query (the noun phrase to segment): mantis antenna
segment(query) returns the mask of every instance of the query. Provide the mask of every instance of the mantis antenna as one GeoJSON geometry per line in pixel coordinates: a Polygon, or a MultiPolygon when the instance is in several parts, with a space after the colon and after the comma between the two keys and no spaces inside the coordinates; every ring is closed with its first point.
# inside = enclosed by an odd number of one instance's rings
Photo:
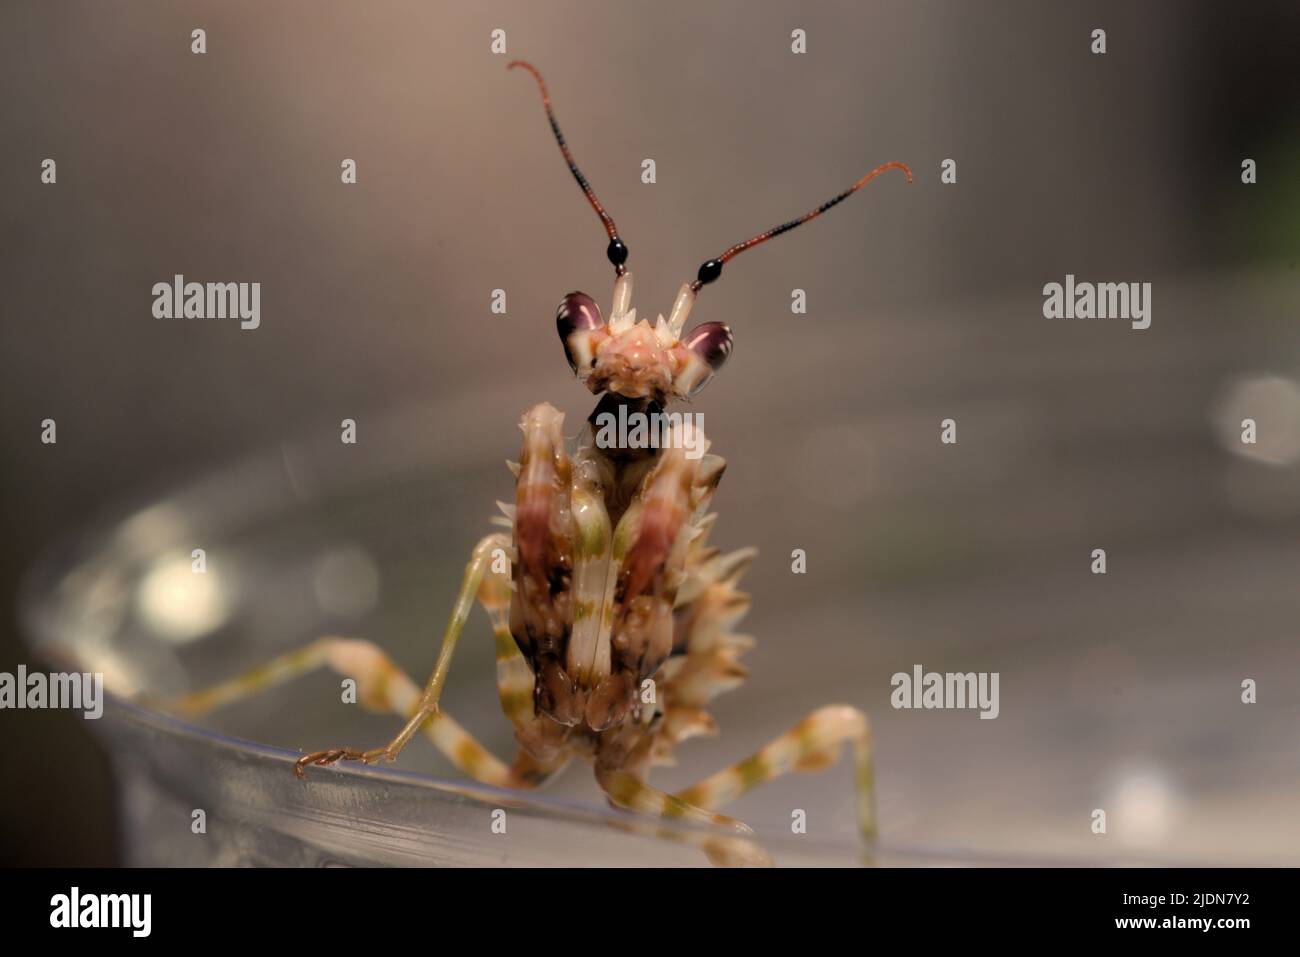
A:
{"type": "Polygon", "coordinates": [[[627,270],[625,264],[629,253],[628,248],[619,237],[615,223],[598,199],[592,187],[575,162],[553,112],[546,84],[537,68],[525,61],[517,60],[508,64],[508,69],[522,67],[532,74],[538,85],[551,129],[570,171],[604,225],[610,241],[605,254],[614,266],[618,276],[623,276],[627,270]]]}
{"type": "Polygon", "coordinates": [[[905,173],[908,183],[912,183],[912,173],[906,164],[899,162],[889,162],[875,168],[846,190],[806,213],[796,218],[764,231],[742,242],[732,246],[716,258],[708,260],[700,266],[696,280],[688,285],[694,294],[703,286],[719,278],[723,266],[731,259],[743,252],[791,230],[815,218],[846,199],[880,174],[891,169],[898,169],[905,173]]]}

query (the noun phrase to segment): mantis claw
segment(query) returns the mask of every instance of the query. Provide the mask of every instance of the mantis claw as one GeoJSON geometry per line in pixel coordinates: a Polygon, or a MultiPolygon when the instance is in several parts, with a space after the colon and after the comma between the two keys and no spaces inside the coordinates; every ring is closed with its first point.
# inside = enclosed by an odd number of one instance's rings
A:
{"type": "Polygon", "coordinates": [[[300,779],[305,779],[307,766],[327,766],[342,760],[365,760],[368,753],[354,748],[335,748],[310,753],[305,755],[296,761],[293,770],[294,775],[300,779]]]}
{"type": "Polygon", "coordinates": [[[298,779],[305,779],[308,766],[328,766],[341,760],[358,761],[368,765],[391,761],[396,757],[389,745],[365,751],[356,748],[346,747],[322,750],[304,755],[295,762],[293,773],[298,779]]]}

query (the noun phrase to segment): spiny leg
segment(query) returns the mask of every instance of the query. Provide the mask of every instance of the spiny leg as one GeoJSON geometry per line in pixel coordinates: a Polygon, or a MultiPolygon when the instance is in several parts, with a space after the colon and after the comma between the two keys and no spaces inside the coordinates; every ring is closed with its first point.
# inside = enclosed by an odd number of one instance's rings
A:
{"type": "Polygon", "coordinates": [[[653,817],[678,820],[732,831],[737,836],[731,836],[670,831],[661,832],[666,838],[700,844],[712,862],[724,866],[770,866],[772,862],[766,852],[752,840],[752,830],[740,821],[694,805],[687,801],[650,786],[628,771],[604,769],[597,765],[596,778],[602,790],[615,805],[653,817]]]}
{"type": "Polygon", "coordinates": [[[850,741],[854,750],[859,821],[862,834],[870,840],[876,837],[876,825],[873,764],[869,723],[861,711],[847,705],[829,705],[812,712],[790,730],[742,761],[713,775],[678,793],[677,797],[697,807],[709,809],[719,807],[752,789],[787,772],[819,770],[835,762],[841,742],[850,741]]]}
{"type": "MultiPolygon", "coordinates": [[[[357,682],[358,700],[367,709],[411,717],[419,707],[421,697],[419,687],[370,641],[327,636],[281,656],[249,672],[214,687],[180,697],[171,703],[171,711],[193,717],[240,701],[323,666],[357,682]]],[[[425,724],[423,730],[438,749],[462,772],[482,783],[506,787],[527,787],[532,783],[490,753],[451,716],[439,710],[425,724]]],[[[341,748],[307,755],[295,764],[295,773],[301,776],[306,764],[328,764],[335,760],[360,758],[362,753],[353,749],[341,748]]]]}

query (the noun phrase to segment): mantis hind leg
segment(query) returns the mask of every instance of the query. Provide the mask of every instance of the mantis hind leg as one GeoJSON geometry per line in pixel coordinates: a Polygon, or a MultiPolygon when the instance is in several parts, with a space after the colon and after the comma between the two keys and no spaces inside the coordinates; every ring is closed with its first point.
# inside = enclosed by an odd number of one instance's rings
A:
{"type": "Polygon", "coordinates": [[[364,751],[350,747],[329,749],[304,756],[294,768],[299,777],[308,765],[326,765],[341,760],[358,760],[368,763],[394,760],[419,730],[439,712],[438,703],[449,672],[452,658],[485,576],[495,557],[499,560],[502,553],[509,556],[510,538],[502,533],[485,536],[475,547],[468,563],[445,630],[436,663],[423,691],[410,710],[407,722],[391,741],[380,747],[364,751]]]}
{"type": "Polygon", "coordinates": [[[700,845],[713,863],[724,866],[770,866],[771,858],[752,838],[752,830],[740,821],[695,805],[680,797],[671,795],[649,785],[628,771],[602,767],[598,763],[595,776],[601,788],[614,805],[652,817],[678,820],[731,832],[730,834],[663,830],[661,834],[666,838],[700,845]]]}
{"type": "MultiPolygon", "coordinates": [[[[330,636],[321,638],[220,685],[182,696],[171,703],[171,710],[188,717],[195,717],[255,695],[323,666],[357,682],[358,702],[370,710],[410,717],[420,705],[420,688],[370,641],[330,636]]],[[[422,728],[430,740],[460,771],[483,783],[511,787],[527,786],[512,769],[492,754],[447,713],[439,711],[422,728]]],[[[308,764],[327,764],[340,759],[360,759],[364,753],[348,748],[337,748],[306,755],[294,766],[299,777],[308,764]]]]}
{"type": "Polygon", "coordinates": [[[841,743],[847,741],[852,744],[855,760],[859,825],[863,835],[870,840],[876,836],[874,777],[870,730],[866,716],[861,711],[846,705],[829,705],[814,711],[788,731],[743,760],[702,780],[677,794],[678,798],[698,807],[709,809],[719,807],[756,787],[790,771],[815,771],[830,765],[836,760],[841,743]]]}
{"type": "Polygon", "coordinates": [[[208,689],[186,695],[171,702],[171,709],[189,717],[229,705],[324,665],[358,681],[361,702],[373,709],[395,713],[408,719],[401,733],[387,745],[372,750],[338,747],[306,754],[294,767],[300,777],[308,766],[330,764],[340,760],[358,760],[370,763],[394,758],[417,731],[422,730],[461,771],[484,783],[515,787],[536,787],[562,766],[536,761],[521,753],[511,768],[492,755],[437,705],[453,653],[476,597],[491,616],[496,634],[498,689],[504,711],[515,726],[532,717],[531,674],[513,642],[508,628],[510,539],[506,534],[493,534],[482,539],[474,549],[446,629],[438,661],[423,693],[375,644],[354,639],[323,638],[277,658],[241,676],[208,689]]]}

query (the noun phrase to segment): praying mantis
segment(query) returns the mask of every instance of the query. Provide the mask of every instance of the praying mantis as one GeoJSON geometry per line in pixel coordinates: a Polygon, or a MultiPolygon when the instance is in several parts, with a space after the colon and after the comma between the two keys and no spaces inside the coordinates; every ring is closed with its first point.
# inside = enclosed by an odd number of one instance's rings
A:
{"type": "Polygon", "coordinates": [[[732,353],[733,333],[719,321],[684,330],[701,288],[717,280],[729,260],[822,214],[889,169],[913,174],[903,162],[884,163],[817,208],[735,245],[700,265],[696,279],[681,286],[667,320],[637,320],[627,250],[614,222],[574,160],[554,115],[545,80],[530,62],[512,61],[535,79],[552,133],[571,172],[606,231],[615,280],[608,320],[592,297],[579,291],[566,294],[557,311],[556,327],[572,371],[600,400],[575,446],[565,441],[562,413],[546,402],[527,410],[519,423],[525,440],[515,474],[515,498],[471,553],[431,675],[422,690],[369,640],[324,637],[228,682],[177,698],[174,709],[191,717],[228,705],[322,666],[355,680],[361,704],[406,719],[392,741],[369,750],[342,746],[303,755],[293,767],[299,778],[311,767],[352,760],[369,764],[392,761],[421,732],[464,774],[484,784],[519,789],[538,788],[576,757],[591,763],[599,788],[613,805],[653,818],[682,820],[711,833],[699,841],[715,864],[769,864],[748,827],[716,809],[786,772],[815,770],[833,763],[846,742],[855,760],[858,825],[867,840],[876,835],[871,734],[865,714],[849,705],[822,706],[752,755],[672,795],[647,782],[652,767],[672,763],[677,744],[718,730],[706,708],[716,695],[739,686],[748,674],[739,660],[754,640],[733,630],[751,603],[737,584],[757,552],[750,548],[724,553],[706,541],[717,516],[708,510],[725,466],[693,421],[661,415],[670,402],[695,397],[732,353]],[[497,695],[519,745],[511,764],[492,754],[439,705],[454,654],[475,603],[486,611],[495,637],[497,695]],[[600,416],[653,417],[661,424],[653,448],[595,439],[600,416]]]}

